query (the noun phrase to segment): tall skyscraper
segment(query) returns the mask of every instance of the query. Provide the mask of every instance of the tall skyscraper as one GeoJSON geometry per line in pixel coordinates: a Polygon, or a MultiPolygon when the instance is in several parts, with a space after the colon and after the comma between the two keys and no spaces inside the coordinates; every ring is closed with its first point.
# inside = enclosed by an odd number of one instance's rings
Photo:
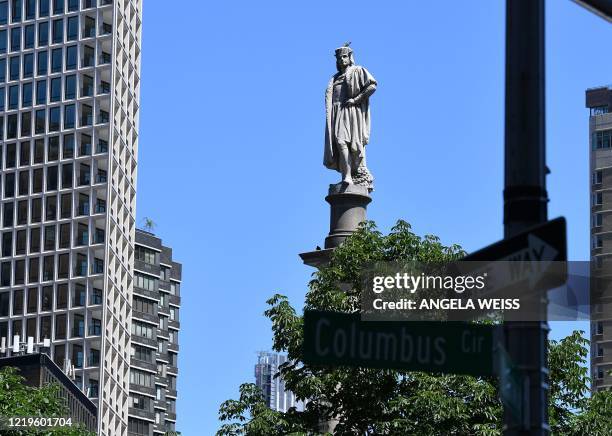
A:
{"type": "Polygon", "coordinates": [[[285,383],[282,377],[275,377],[279,370],[279,366],[287,361],[287,356],[279,353],[265,352],[258,352],[258,361],[255,367],[255,374],[256,384],[262,391],[265,402],[271,409],[282,412],[287,412],[291,407],[295,407],[299,410],[303,410],[304,406],[303,401],[298,401],[293,393],[285,388],[285,383]]]}
{"type": "MultiPolygon", "coordinates": [[[[612,271],[612,87],[605,86],[586,90],[586,105],[590,110],[589,124],[590,144],[590,157],[591,227],[591,261],[593,266],[597,267],[599,272],[607,275],[607,271],[612,271]]],[[[596,301],[592,301],[591,324],[591,372],[593,390],[597,390],[612,387],[612,376],[607,373],[612,370],[612,307],[610,303],[612,299],[612,288],[600,288],[601,294],[596,301]]]]}
{"type": "Polygon", "coordinates": [[[29,337],[39,344],[45,338],[51,339],[51,356],[60,367],[75,366],[74,381],[99,407],[99,435],[124,435],[128,433],[128,415],[134,262],[135,215],[140,68],[141,0],[0,0],[0,114],[1,180],[0,336],[8,338],[9,343],[29,337]]]}
{"type": "Polygon", "coordinates": [[[172,249],[162,245],[162,241],[151,233],[137,229],[136,236],[134,271],[134,291],[132,299],[132,324],[130,373],[129,432],[136,435],[164,434],[168,431],[175,431],[178,364],[178,342],[181,274],[182,265],[172,260],[172,249]]]}

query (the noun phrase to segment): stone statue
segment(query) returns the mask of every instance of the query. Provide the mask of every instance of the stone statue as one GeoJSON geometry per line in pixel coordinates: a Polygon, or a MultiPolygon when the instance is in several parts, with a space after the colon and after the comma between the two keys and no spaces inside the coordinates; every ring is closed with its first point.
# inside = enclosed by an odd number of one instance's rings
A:
{"type": "Polygon", "coordinates": [[[355,65],[350,42],[335,50],[337,73],[331,78],[326,91],[326,124],[324,158],[324,165],[341,173],[343,186],[354,185],[367,187],[368,191],[373,191],[373,178],[366,166],[366,157],[365,148],[369,141],[370,129],[369,97],[375,92],[377,83],[373,76],[363,67],[355,65]]]}

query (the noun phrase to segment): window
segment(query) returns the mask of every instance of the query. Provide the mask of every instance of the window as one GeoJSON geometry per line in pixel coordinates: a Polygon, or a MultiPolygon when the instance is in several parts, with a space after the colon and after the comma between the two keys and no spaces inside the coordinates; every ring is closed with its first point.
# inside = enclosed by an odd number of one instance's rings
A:
{"type": "Polygon", "coordinates": [[[90,304],[101,304],[102,302],[102,290],[97,288],[94,288],[92,291],[91,296],[91,300],[90,304]]]}
{"type": "Polygon", "coordinates": [[[11,43],[11,50],[12,52],[16,52],[21,50],[21,28],[19,27],[15,27],[10,30],[11,43]]]}
{"type": "Polygon", "coordinates": [[[7,51],[7,31],[5,30],[0,30],[0,54],[5,54],[7,51]]]}
{"type": "Polygon", "coordinates": [[[12,254],[12,232],[8,231],[10,232],[3,233],[2,238],[2,256],[4,257],[11,256],[12,254]]]}
{"type": "MultiPolygon", "coordinates": [[[[41,80],[43,81],[38,81],[36,85],[36,104],[45,104],[46,102],[46,80],[41,80]]],[[[38,116],[38,112],[42,112],[42,120],[43,132],[36,132],[39,133],[44,133],[44,110],[43,110],[36,112],[38,116]]]]}
{"type": "Polygon", "coordinates": [[[152,388],[153,386],[153,379],[152,374],[139,370],[131,368],[130,371],[130,383],[147,387],[152,388]]]}
{"type": "Polygon", "coordinates": [[[25,11],[26,19],[29,20],[34,19],[36,16],[36,0],[25,0],[25,11]]]}
{"type": "Polygon", "coordinates": [[[133,297],[133,310],[141,312],[148,314],[155,315],[155,310],[156,302],[142,298],[138,297],[133,297]]]}
{"type": "MultiPolygon", "coordinates": [[[[29,82],[22,85],[22,107],[28,107],[32,105],[33,91],[32,84],[33,83],[29,82]]],[[[30,124],[27,128],[28,132],[31,132],[31,116],[30,112],[26,112],[29,114],[30,124]]],[[[22,132],[24,131],[24,127],[22,122],[22,132]]],[[[22,121],[23,119],[23,113],[22,115],[22,121]]],[[[28,133],[28,137],[30,133],[28,133]]],[[[25,136],[27,135],[22,135],[25,136]]]]}
{"type": "Polygon", "coordinates": [[[20,166],[25,166],[30,164],[30,142],[28,141],[26,142],[22,142],[20,145],[20,157],[19,162],[20,166]]]}
{"type": "Polygon", "coordinates": [[[592,149],[599,149],[610,148],[612,141],[611,142],[612,134],[612,130],[604,130],[602,131],[594,132],[592,136],[592,149]]]}
{"type": "Polygon", "coordinates": [[[603,240],[601,236],[599,235],[595,235],[592,239],[592,247],[593,249],[602,248],[603,246],[603,240]]]}
{"type": "MultiPolygon", "coordinates": [[[[5,88],[1,87],[0,88],[0,111],[4,111],[5,109],[5,88]]],[[[1,139],[4,136],[0,136],[1,139]]],[[[3,118],[2,121],[3,123],[3,118]]]]}
{"type": "Polygon", "coordinates": [[[69,75],[65,77],[65,85],[64,96],[66,100],[68,100],[76,98],[76,76],[74,75],[69,75]]]}
{"type": "Polygon", "coordinates": [[[138,273],[135,273],[134,278],[134,285],[143,289],[151,291],[157,291],[157,279],[153,277],[138,273]]]}
{"type": "Polygon", "coordinates": [[[24,32],[24,49],[30,49],[34,48],[35,42],[35,26],[33,25],[29,25],[25,27],[24,32]]]}
{"type": "Polygon", "coordinates": [[[95,366],[99,365],[100,361],[100,351],[96,349],[90,348],[89,352],[88,361],[88,366],[95,366]]]}
{"type": "Polygon", "coordinates": [[[79,7],[79,0],[68,0],[68,12],[70,12],[77,11],[79,7]]]}
{"type": "Polygon", "coordinates": [[[65,356],[65,345],[55,345],[54,348],[54,357],[53,359],[56,364],[61,368],[63,368],[65,356]]]}
{"type": "Polygon", "coordinates": [[[70,105],[66,105],[64,108],[64,129],[71,129],[75,127],[75,119],[76,115],[75,110],[75,106],[76,105],[72,104],[70,105]]]}
{"type": "Polygon", "coordinates": [[[94,48],[88,46],[84,46],[83,52],[83,56],[82,67],[87,67],[94,66],[95,60],[95,53],[94,48]]]}
{"type": "Polygon", "coordinates": [[[53,20],[52,33],[52,40],[54,44],[57,43],[62,43],[63,41],[63,19],[56,19],[58,20],[53,20]]]}
{"type": "Polygon", "coordinates": [[[48,44],[49,32],[49,23],[47,22],[41,22],[38,26],[38,46],[40,47],[45,46],[48,44]]]}
{"type": "Polygon", "coordinates": [[[39,0],[39,17],[45,17],[49,15],[49,9],[50,11],[49,4],[49,0],[39,0]]]}
{"type": "Polygon", "coordinates": [[[46,317],[41,317],[40,330],[40,340],[46,339],[46,338],[50,339],[51,337],[51,317],[49,316],[44,316],[46,317]]]}
{"type": "Polygon", "coordinates": [[[79,154],[80,156],[89,155],[91,154],[91,136],[86,134],[81,134],[80,137],[80,143],[79,154]]]}
{"type": "Polygon", "coordinates": [[[23,77],[25,78],[29,78],[33,77],[34,71],[34,56],[31,52],[30,54],[25,54],[23,58],[23,77]]]}
{"type": "Polygon", "coordinates": [[[151,402],[150,398],[143,395],[138,394],[134,393],[130,393],[130,400],[129,407],[134,407],[132,408],[148,411],[152,411],[151,402]]]}
{"type": "Polygon", "coordinates": [[[13,204],[11,201],[10,203],[6,203],[4,204],[3,217],[3,226],[6,227],[11,227],[13,224],[13,219],[14,213],[13,208],[13,204]]]}
{"type": "Polygon", "coordinates": [[[19,85],[9,86],[9,91],[8,106],[9,110],[12,109],[16,109],[18,108],[19,98],[19,85]]]}
{"type": "Polygon", "coordinates": [[[90,166],[85,164],[80,164],[79,182],[79,186],[88,185],[90,184],[91,180],[90,172],[91,174],[90,166]]]}
{"type": "Polygon", "coordinates": [[[45,125],[46,121],[45,116],[45,110],[43,109],[41,110],[37,110],[35,113],[35,132],[36,134],[40,134],[45,133],[45,125]]]}
{"type": "Polygon", "coordinates": [[[31,228],[30,233],[30,252],[35,253],[39,252],[40,250],[40,228],[31,228]]]}
{"type": "Polygon", "coordinates": [[[62,189],[69,188],[73,187],[72,186],[73,166],[72,164],[65,164],[63,165],[62,166],[62,189]]]}
{"type": "Polygon", "coordinates": [[[48,71],[48,52],[46,51],[41,51],[37,53],[37,75],[46,75],[48,71]]]}
{"type": "Polygon", "coordinates": [[[78,38],[78,16],[72,16],[74,17],[69,17],[67,21],[67,32],[66,39],[69,41],[77,40],[78,38]]]}
{"type": "Polygon", "coordinates": [[[64,12],[64,0],[53,0],[53,14],[60,14],[64,12]]]}
{"type": "Polygon", "coordinates": [[[154,359],[154,354],[152,349],[140,345],[134,344],[132,346],[132,357],[136,359],[151,363],[153,363],[154,359]]]}
{"type": "Polygon", "coordinates": [[[56,226],[52,225],[50,226],[46,226],[44,229],[44,250],[54,250],[55,248],[55,227],[56,226]]]}
{"type": "MultiPolygon", "coordinates": [[[[27,170],[25,171],[21,171],[19,174],[19,187],[18,191],[19,195],[27,195],[29,192],[29,171],[27,170]]],[[[23,202],[19,202],[26,204],[25,209],[27,212],[27,201],[23,202]]],[[[20,222],[20,224],[26,224],[24,223],[20,222]]]]}
{"type": "Polygon", "coordinates": [[[74,135],[72,134],[68,134],[63,136],[63,144],[62,157],[65,159],[74,157],[74,135]]]}
{"type": "Polygon", "coordinates": [[[53,107],[49,109],[49,127],[48,125],[49,132],[55,132],[60,130],[60,107],[53,107]]]}
{"type": "Polygon", "coordinates": [[[601,192],[595,192],[592,197],[592,201],[594,206],[601,205],[603,204],[603,193],[601,192]]]}
{"type": "Polygon", "coordinates": [[[75,268],[75,276],[86,276],[87,272],[87,256],[79,253],[78,255],[77,253],[77,258],[75,268]]]}
{"type": "Polygon", "coordinates": [[[3,1],[1,2],[0,3],[0,25],[3,25],[8,23],[8,3],[7,1],[3,1]]]}
{"type": "Polygon", "coordinates": [[[22,290],[15,290],[13,293],[13,309],[12,314],[15,315],[23,315],[24,307],[24,291],[22,290]]]}
{"type": "MultiPolygon", "coordinates": [[[[33,170],[33,182],[32,193],[38,193],[42,192],[43,188],[43,168],[38,168],[33,170]]],[[[38,217],[40,220],[40,210],[36,216],[33,209],[32,215],[33,217],[33,222],[37,222],[39,221],[34,221],[34,217],[38,217]]],[[[40,201],[40,198],[35,200],[40,201]]],[[[34,204],[33,207],[34,209],[34,204]]]]}
{"type": "Polygon", "coordinates": [[[0,61],[0,83],[4,83],[6,80],[6,60],[5,58],[1,58],[0,61]]]}
{"type": "Polygon", "coordinates": [[[89,76],[85,75],[82,78],[82,84],[81,95],[82,97],[91,96],[93,95],[93,78],[89,76]]]}
{"type": "Polygon", "coordinates": [[[81,107],[81,119],[80,126],[91,126],[93,123],[93,111],[91,106],[90,105],[82,104],[81,107]]]}
{"type": "Polygon", "coordinates": [[[601,226],[603,221],[603,215],[598,213],[592,216],[592,226],[594,227],[601,226]]]}
{"type": "Polygon", "coordinates": [[[66,48],[66,70],[75,70],[77,67],[77,46],[70,46],[66,48]]]}
{"type": "Polygon", "coordinates": [[[17,80],[19,79],[20,71],[20,60],[19,56],[15,56],[17,57],[11,57],[10,59],[9,72],[10,80],[17,80]]]}
{"type": "MultiPolygon", "coordinates": [[[[79,345],[73,344],[72,347],[72,365],[73,365],[77,368],[82,368],[84,363],[84,360],[83,347],[79,345]]],[[[76,314],[74,318],[77,318],[76,314]]]]}
{"type": "MultiPolygon", "coordinates": [[[[57,190],[58,174],[58,167],[56,166],[49,166],[51,167],[47,167],[47,183],[46,190],[49,191],[57,190]]],[[[50,219],[56,219],[54,218],[47,218],[50,219]]]]}
{"type": "Polygon", "coordinates": [[[22,4],[21,0],[12,0],[11,5],[11,19],[12,23],[20,22],[21,18],[22,8],[21,9],[22,4]]]}
{"type": "Polygon", "coordinates": [[[102,331],[101,324],[101,320],[93,318],[92,318],[89,326],[88,335],[93,336],[100,336],[102,331]]]}
{"type": "Polygon", "coordinates": [[[60,314],[62,315],[56,315],[55,320],[55,339],[66,339],[66,331],[67,327],[66,322],[67,319],[65,314],[60,314]]]}
{"type": "Polygon", "coordinates": [[[85,194],[79,193],[78,215],[81,216],[85,215],[89,215],[89,196],[85,194]]]}
{"type": "Polygon", "coordinates": [[[27,313],[34,313],[37,311],[38,301],[38,288],[30,288],[29,290],[28,288],[27,309],[27,313]]]}
{"type": "Polygon", "coordinates": [[[68,297],[68,285],[66,284],[57,285],[56,303],[57,309],[64,309],[67,307],[68,297]]]}
{"type": "Polygon", "coordinates": [[[593,172],[592,177],[592,184],[599,184],[603,182],[603,170],[597,170],[593,172]]]}
{"type": "Polygon", "coordinates": [[[52,136],[54,137],[49,137],[48,142],[47,161],[49,162],[53,161],[57,161],[59,157],[59,137],[57,136],[52,136]]]}
{"type": "Polygon", "coordinates": [[[136,418],[128,417],[128,433],[131,435],[139,435],[137,436],[145,435],[149,435],[149,431],[150,423],[136,418]]]}
{"type": "Polygon", "coordinates": [[[86,302],[86,290],[85,286],[82,285],[77,283],[74,288],[73,307],[77,307],[84,306],[86,302]]]}
{"type": "Polygon", "coordinates": [[[72,195],[73,194],[70,193],[66,194],[62,194],[61,199],[61,211],[60,215],[62,219],[67,218],[71,218],[72,214],[72,195]]]}
{"type": "Polygon", "coordinates": [[[50,101],[53,102],[61,101],[61,78],[59,77],[51,79],[50,92],[50,101]]]}
{"type": "Polygon", "coordinates": [[[606,105],[602,105],[604,106],[598,106],[590,108],[590,116],[602,115],[603,114],[609,113],[609,107],[606,105]]]}
{"type": "Polygon", "coordinates": [[[52,286],[45,286],[42,288],[41,305],[41,310],[44,311],[49,311],[53,309],[53,290],[52,286]]]}
{"type": "Polygon", "coordinates": [[[144,338],[153,339],[154,331],[154,327],[148,324],[136,321],[132,321],[132,334],[143,337],[144,338]]]}
{"type": "Polygon", "coordinates": [[[10,173],[5,175],[4,197],[7,198],[11,198],[14,196],[15,190],[15,173],[10,173]]]}
{"type": "Polygon", "coordinates": [[[84,317],[82,315],[76,314],[73,317],[73,322],[72,337],[84,337],[85,331],[84,317]]]}
{"type": "Polygon", "coordinates": [[[62,49],[61,48],[52,50],[51,59],[51,71],[52,73],[61,72],[62,70],[62,49]]]}
{"type": "Polygon", "coordinates": [[[135,246],[135,258],[146,263],[154,265],[156,264],[156,252],[147,248],[140,246],[135,246]]]}
{"type": "Polygon", "coordinates": [[[36,258],[30,258],[29,261],[29,280],[28,278],[29,283],[37,283],[39,280],[39,258],[35,257],[36,258]]]}
{"type": "Polygon", "coordinates": [[[77,235],[75,243],[76,246],[80,246],[87,245],[88,243],[89,238],[88,233],[88,224],[78,223],[77,231],[77,235]]]}
{"type": "MultiPolygon", "coordinates": [[[[65,224],[61,224],[59,227],[59,248],[70,248],[71,230],[70,225],[71,224],[67,223],[65,224]]],[[[66,264],[66,271],[68,270],[68,266],[66,264]]]]}

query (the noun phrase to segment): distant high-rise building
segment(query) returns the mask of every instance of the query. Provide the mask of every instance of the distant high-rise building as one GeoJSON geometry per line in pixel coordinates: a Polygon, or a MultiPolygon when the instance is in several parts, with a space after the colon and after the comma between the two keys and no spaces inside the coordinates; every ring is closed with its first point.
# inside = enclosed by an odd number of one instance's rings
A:
{"type": "Polygon", "coordinates": [[[179,344],[178,346],[180,293],[182,265],[172,260],[172,249],[162,245],[162,241],[151,233],[138,229],[136,233],[136,241],[134,259],[134,290],[132,298],[132,318],[131,341],[129,421],[130,435],[158,435],[175,430],[179,344]]]}
{"type": "Polygon", "coordinates": [[[258,361],[255,367],[255,373],[256,385],[262,390],[265,402],[271,409],[282,412],[286,412],[292,407],[296,407],[297,410],[303,410],[304,406],[303,401],[297,401],[293,392],[285,389],[285,383],[282,377],[274,377],[278,372],[279,366],[287,361],[287,356],[279,353],[265,352],[258,352],[258,361]]]}
{"type": "Polygon", "coordinates": [[[0,257],[0,333],[11,345],[17,335],[21,341],[32,336],[37,345],[47,338],[51,340],[50,355],[59,367],[74,366],[73,381],[98,407],[98,434],[111,436],[128,434],[128,408],[130,388],[130,355],[131,343],[136,191],[140,81],[141,0],[0,0],[0,162],[1,168],[0,257]]]}
{"type": "MultiPolygon", "coordinates": [[[[589,124],[590,152],[590,185],[591,201],[590,205],[591,225],[591,264],[606,276],[612,269],[612,89],[610,85],[586,90],[586,105],[590,110],[589,124]]],[[[612,369],[612,314],[610,302],[612,298],[612,288],[599,286],[601,294],[592,302],[591,322],[591,375],[593,382],[593,390],[608,389],[612,387],[612,375],[608,374],[612,369]]]]}

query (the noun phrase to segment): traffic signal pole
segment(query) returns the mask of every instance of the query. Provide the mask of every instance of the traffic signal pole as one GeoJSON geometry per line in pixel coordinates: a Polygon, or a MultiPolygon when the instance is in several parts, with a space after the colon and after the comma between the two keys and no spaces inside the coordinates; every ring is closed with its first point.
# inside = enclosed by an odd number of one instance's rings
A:
{"type": "MultiPolygon", "coordinates": [[[[504,199],[504,237],[509,238],[533,226],[547,221],[547,204],[545,150],[545,67],[544,0],[506,0],[506,73],[505,112],[505,176],[504,199]]],[[[546,435],[550,433],[548,423],[548,383],[547,350],[548,322],[507,322],[504,326],[504,343],[510,358],[525,378],[522,413],[518,416],[508,408],[504,408],[504,435],[546,435]]]]}

